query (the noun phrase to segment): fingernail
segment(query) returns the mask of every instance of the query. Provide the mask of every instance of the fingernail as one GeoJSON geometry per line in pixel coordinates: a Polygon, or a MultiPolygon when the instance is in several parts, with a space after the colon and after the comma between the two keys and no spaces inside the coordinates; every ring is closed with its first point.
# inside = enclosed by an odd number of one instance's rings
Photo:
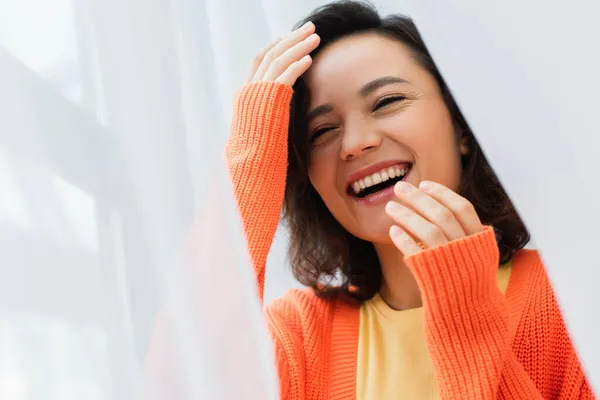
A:
{"type": "Polygon", "coordinates": [[[312,41],[316,41],[318,37],[319,36],[315,33],[312,34],[306,39],[305,40],[312,42],[312,41]]]}
{"type": "Polygon", "coordinates": [[[406,194],[411,192],[414,188],[411,184],[404,182],[399,182],[396,184],[396,188],[402,193],[406,194]]]}
{"type": "Polygon", "coordinates": [[[386,207],[386,211],[390,213],[396,213],[401,212],[404,208],[403,206],[398,203],[391,201],[387,203],[386,207]]]}
{"type": "Polygon", "coordinates": [[[428,181],[424,181],[420,183],[419,188],[425,191],[430,191],[434,186],[433,182],[428,181]]]}
{"type": "Polygon", "coordinates": [[[390,229],[390,236],[393,238],[397,238],[401,236],[404,232],[401,228],[396,225],[392,225],[390,229]]]}
{"type": "Polygon", "coordinates": [[[312,21],[309,21],[305,23],[301,28],[303,30],[309,30],[314,24],[313,25],[312,21]]]}

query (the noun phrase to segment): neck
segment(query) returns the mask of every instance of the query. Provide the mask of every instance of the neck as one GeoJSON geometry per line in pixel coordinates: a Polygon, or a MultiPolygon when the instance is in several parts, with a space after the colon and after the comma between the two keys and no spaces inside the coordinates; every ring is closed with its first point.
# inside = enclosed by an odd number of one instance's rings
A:
{"type": "Polygon", "coordinates": [[[422,306],[421,294],[416,281],[412,273],[404,261],[404,255],[392,244],[375,244],[375,248],[380,262],[382,273],[382,285],[380,290],[380,294],[384,301],[392,308],[396,310],[403,310],[416,308],[422,306]]]}

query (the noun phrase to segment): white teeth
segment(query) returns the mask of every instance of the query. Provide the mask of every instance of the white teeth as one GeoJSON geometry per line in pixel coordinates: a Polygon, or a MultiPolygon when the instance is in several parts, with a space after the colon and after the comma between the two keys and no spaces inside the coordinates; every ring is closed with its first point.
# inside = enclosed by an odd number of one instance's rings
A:
{"type": "Polygon", "coordinates": [[[358,180],[353,183],[351,187],[354,193],[354,194],[358,194],[364,189],[378,184],[386,181],[390,179],[406,175],[410,168],[395,166],[397,167],[390,167],[382,169],[382,170],[371,175],[358,180]]]}
{"type": "Polygon", "coordinates": [[[376,173],[372,175],[374,184],[378,184],[382,182],[382,178],[380,174],[378,173],[376,173]]]}

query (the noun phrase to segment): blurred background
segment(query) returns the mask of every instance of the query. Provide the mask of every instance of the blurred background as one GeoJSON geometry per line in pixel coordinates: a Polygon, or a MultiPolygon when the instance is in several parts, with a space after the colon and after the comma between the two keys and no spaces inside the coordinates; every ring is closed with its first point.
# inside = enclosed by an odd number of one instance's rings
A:
{"type": "MultiPolygon", "coordinates": [[[[285,0],[0,0],[0,399],[90,399],[171,398],[172,393],[149,389],[142,370],[151,336],[168,325],[164,340],[181,375],[182,398],[207,399],[276,398],[275,374],[235,207],[230,193],[223,158],[234,92],[242,85],[251,58],[262,46],[283,34],[323,1],[285,0]],[[214,305],[225,284],[232,300],[214,305]],[[191,262],[181,255],[192,251],[191,262]]],[[[600,325],[594,305],[600,303],[596,288],[600,273],[597,253],[600,194],[594,172],[600,169],[595,149],[600,145],[597,114],[599,56],[591,50],[600,32],[591,19],[600,6],[586,1],[560,2],[463,2],[407,1],[374,1],[383,14],[402,12],[413,16],[472,127],[540,246],[576,343],[596,390],[600,384],[600,325]]],[[[293,280],[285,257],[287,234],[280,228],[267,265],[265,303],[300,285],[293,280]]]]}

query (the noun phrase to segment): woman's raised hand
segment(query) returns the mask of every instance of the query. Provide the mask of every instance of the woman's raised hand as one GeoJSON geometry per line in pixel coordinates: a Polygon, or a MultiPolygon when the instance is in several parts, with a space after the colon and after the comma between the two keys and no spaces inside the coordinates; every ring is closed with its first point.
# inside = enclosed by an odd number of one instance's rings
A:
{"type": "Polygon", "coordinates": [[[386,210],[395,223],[390,230],[391,239],[399,250],[406,256],[410,256],[421,251],[420,243],[428,249],[452,241],[481,232],[484,228],[472,204],[466,199],[441,184],[425,181],[417,188],[406,182],[398,182],[394,188],[397,198],[404,206],[395,200],[387,204],[386,210]]]}
{"type": "Polygon", "coordinates": [[[297,30],[286,36],[281,38],[268,46],[258,53],[253,60],[246,82],[269,81],[274,81],[291,86],[293,86],[297,79],[310,67],[312,60],[309,54],[312,51],[319,45],[320,40],[319,36],[315,33],[315,27],[312,22],[308,22],[297,30]]]}

